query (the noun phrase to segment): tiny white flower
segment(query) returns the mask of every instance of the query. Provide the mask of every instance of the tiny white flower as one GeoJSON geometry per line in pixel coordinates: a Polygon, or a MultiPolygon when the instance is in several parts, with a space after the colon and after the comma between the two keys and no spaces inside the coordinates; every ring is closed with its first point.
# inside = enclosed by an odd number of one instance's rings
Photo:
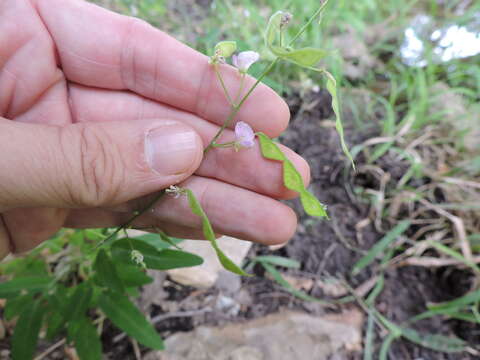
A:
{"type": "Polygon", "coordinates": [[[260,57],[260,56],[257,52],[253,51],[243,51],[245,52],[241,52],[237,55],[233,55],[232,59],[232,63],[240,72],[245,73],[247,72],[251,65],[258,61],[260,57]]]}
{"type": "Polygon", "coordinates": [[[174,197],[176,199],[180,197],[180,196],[184,194],[184,190],[181,188],[175,185],[171,185],[169,188],[165,189],[165,192],[170,195],[174,197]]]}

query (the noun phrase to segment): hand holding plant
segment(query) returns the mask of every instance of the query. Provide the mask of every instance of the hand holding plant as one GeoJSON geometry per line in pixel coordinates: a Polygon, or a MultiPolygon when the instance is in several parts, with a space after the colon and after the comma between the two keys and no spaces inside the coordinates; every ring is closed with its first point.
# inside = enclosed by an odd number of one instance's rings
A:
{"type": "MultiPolygon", "coordinates": [[[[285,30],[292,15],[279,11],[272,16],[265,33],[265,44],[275,57],[256,81],[247,75],[251,65],[259,60],[259,54],[253,50],[237,53],[234,41],[219,42],[209,60],[142,22],[113,14],[83,2],[35,1],[35,9],[25,0],[18,5],[38,28],[26,35],[42,34],[47,45],[39,49],[47,59],[36,72],[51,78],[29,78],[31,88],[40,93],[46,92],[57,101],[50,108],[52,116],[42,117],[42,109],[49,100],[28,92],[20,94],[30,106],[29,111],[12,105],[7,117],[18,122],[2,119],[0,125],[14,142],[3,139],[7,152],[13,153],[18,140],[30,151],[22,151],[15,160],[20,163],[29,160],[33,188],[17,181],[25,170],[2,171],[3,184],[10,186],[7,198],[0,202],[3,218],[0,235],[1,244],[12,244],[13,250],[22,251],[29,249],[64,226],[76,228],[108,228],[101,231],[78,231],[74,233],[78,255],[41,272],[10,271],[18,277],[0,286],[0,296],[8,299],[8,313],[11,318],[20,315],[13,341],[13,359],[31,359],[42,322],[47,324],[49,339],[65,332],[68,342],[74,343],[82,359],[100,359],[101,347],[94,325],[108,317],[114,324],[146,346],[161,349],[163,341],[127,296],[152,279],[143,273],[145,268],[160,270],[197,265],[203,262],[198,256],[169,248],[177,243],[170,236],[208,239],[226,269],[241,275],[248,275],[222,252],[216,241],[216,234],[220,233],[266,244],[284,243],[293,235],[297,221],[292,210],[277,200],[299,196],[306,212],[311,216],[327,217],[326,209],[308,190],[308,167],[302,158],[271,139],[281,134],[288,121],[288,109],[285,103],[261,82],[279,61],[286,61],[325,74],[337,120],[337,125],[346,154],[334,77],[316,65],[327,53],[312,47],[294,49],[293,44],[324,9],[325,3],[289,42],[285,30]],[[133,227],[155,232],[160,236],[131,239],[124,230],[133,227]],[[37,162],[54,165],[41,168],[32,165],[32,153],[37,162]],[[61,85],[50,95],[51,84],[56,78],[61,85]],[[91,318],[92,310],[102,314],[93,324],[91,318]],[[34,136],[42,146],[31,150],[34,136]],[[52,44],[60,56],[57,65],[52,44]],[[224,65],[230,57],[234,68],[224,65]],[[24,125],[20,121],[41,123],[24,125]]],[[[56,239],[61,249],[68,241],[68,233],[59,232],[56,239]]],[[[4,245],[2,256],[10,250],[4,245]]]]}

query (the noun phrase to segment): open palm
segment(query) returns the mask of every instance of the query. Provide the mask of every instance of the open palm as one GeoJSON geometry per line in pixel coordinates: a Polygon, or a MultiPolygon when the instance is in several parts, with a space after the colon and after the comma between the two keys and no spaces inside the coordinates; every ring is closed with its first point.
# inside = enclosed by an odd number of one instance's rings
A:
{"type": "MultiPolygon", "coordinates": [[[[292,210],[277,200],[296,196],[283,187],[280,164],[262,159],[258,147],[237,152],[232,149],[216,149],[191,164],[192,168],[182,170],[182,175],[166,177],[153,181],[132,163],[136,145],[130,141],[119,141],[118,136],[127,138],[131,123],[174,121],[194,129],[205,147],[229,114],[229,106],[206,57],[140,20],[119,15],[80,0],[5,0],[0,3],[0,117],[0,131],[12,140],[0,145],[0,192],[0,210],[3,219],[0,223],[0,256],[12,251],[26,251],[49,237],[64,226],[82,228],[121,226],[156,191],[179,182],[196,193],[208,215],[216,232],[267,244],[282,243],[290,238],[296,226],[296,217],[292,210]],[[77,147],[82,155],[78,173],[63,166],[53,166],[48,150],[72,146],[63,144],[61,135],[57,141],[42,142],[42,133],[53,126],[61,129],[59,133],[69,132],[71,128],[81,129],[77,147]],[[15,140],[24,129],[32,129],[24,123],[35,123],[38,128],[38,136],[22,137],[25,146],[15,140]],[[20,161],[29,156],[35,159],[34,166],[23,167],[20,161]],[[43,166],[48,169],[50,176],[38,176],[43,166]],[[36,190],[36,196],[26,195],[31,188],[36,190]],[[85,178],[79,183],[75,181],[77,177],[85,178]]],[[[271,89],[261,84],[242,107],[237,118],[275,138],[286,128],[289,117],[288,107],[271,89]]],[[[189,209],[186,200],[163,197],[151,212],[140,217],[134,225],[143,228],[159,228],[175,237],[201,238],[200,221],[189,209]]],[[[234,93],[239,85],[237,71],[226,64],[221,70],[228,88],[234,93]]],[[[284,149],[286,155],[292,160],[308,182],[309,172],[307,163],[292,151],[284,149]]],[[[233,132],[229,129],[223,137],[226,142],[233,138],[233,132]]],[[[247,84],[253,84],[253,78],[248,78],[247,84]]]]}

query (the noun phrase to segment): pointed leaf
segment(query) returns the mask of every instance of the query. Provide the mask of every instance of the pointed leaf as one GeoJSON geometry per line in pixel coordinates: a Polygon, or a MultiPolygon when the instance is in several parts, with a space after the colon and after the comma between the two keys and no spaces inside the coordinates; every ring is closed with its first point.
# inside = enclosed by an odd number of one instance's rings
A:
{"type": "Polygon", "coordinates": [[[80,320],[79,325],[72,337],[75,344],[75,347],[80,360],[102,360],[102,347],[99,336],[96,329],[88,319],[85,318],[80,320]]]}
{"type": "Polygon", "coordinates": [[[43,276],[34,276],[32,277],[26,277],[16,278],[7,282],[0,284],[0,298],[5,298],[17,294],[23,290],[28,291],[32,293],[40,292],[47,289],[52,282],[53,279],[51,277],[43,276]]]}
{"type": "Polygon", "coordinates": [[[32,295],[26,295],[22,296],[19,296],[9,299],[8,300],[4,310],[4,315],[6,320],[11,320],[16,316],[22,313],[26,308],[31,306],[34,301],[32,295]]]}
{"type": "Polygon", "coordinates": [[[188,199],[190,208],[195,215],[199,216],[202,220],[202,225],[203,233],[206,239],[209,240],[212,246],[215,251],[220,262],[224,268],[230,271],[239,275],[246,276],[251,276],[244,271],[230,259],[225,255],[218,245],[215,234],[207,216],[204,211],[200,204],[193,193],[190,189],[185,189],[188,199]]]}
{"type": "Polygon", "coordinates": [[[327,76],[327,80],[326,87],[332,98],[332,107],[336,116],[336,129],[339,135],[343,151],[350,161],[354,169],[355,169],[353,158],[346,144],[344,137],[344,131],[341,116],[337,91],[337,86],[335,78],[328,72],[324,71],[325,75],[327,76]]]}
{"type": "Polygon", "coordinates": [[[97,280],[98,284],[106,287],[120,293],[124,292],[124,286],[118,275],[114,264],[109,256],[103,248],[98,253],[93,267],[96,273],[95,275],[97,280]]]}
{"type": "Polygon", "coordinates": [[[110,292],[102,293],[99,299],[99,306],[105,314],[117,327],[121,329],[130,336],[134,338],[142,344],[150,348],[160,350],[164,349],[163,341],[153,326],[144,316],[140,311],[126,296],[110,292]]]}
{"type": "Polygon", "coordinates": [[[300,193],[304,191],[305,187],[302,177],[290,160],[285,160],[283,163],[283,179],[285,187],[289,189],[300,193]]]}
{"type": "Polygon", "coordinates": [[[33,306],[27,308],[20,316],[15,327],[12,342],[12,360],[27,360],[32,359],[35,351],[41,326],[44,311],[39,300],[32,305],[33,306]]]}
{"type": "Polygon", "coordinates": [[[132,249],[138,251],[143,255],[146,267],[150,269],[161,270],[165,270],[184,267],[190,267],[199,265],[203,263],[203,259],[197,255],[182,251],[167,249],[159,250],[147,243],[138,239],[123,239],[116,242],[112,245],[112,252],[115,262],[122,262],[133,265],[135,264],[131,258],[132,249]]]}
{"type": "Polygon", "coordinates": [[[263,157],[273,160],[283,161],[287,159],[280,149],[275,143],[273,140],[272,140],[266,135],[262,133],[257,133],[260,142],[261,150],[263,157]]]}
{"type": "Polygon", "coordinates": [[[117,269],[117,273],[120,278],[126,287],[133,287],[142,286],[153,282],[153,278],[152,278],[146,274],[144,269],[136,265],[121,264],[117,264],[116,269],[117,269]]]}
{"type": "Polygon", "coordinates": [[[312,194],[306,190],[305,190],[300,193],[300,197],[302,205],[306,213],[310,216],[324,217],[328,217],[325,205],[324,205],[312,194]]]}
{"type": "Polygon", "coordinates": [[[317,63],[328,55],[328,52],[325,50],[309,47],[293,50],[276,46],[269,48],[275,55],[281,58],[294,63],[302,67],[310,68],[316,65],[317,63]]]}
{"type": "Polygon", "coordinates": [[[66,321],[74,321],[84,316],[91,303],[93,292],[92,284],[88,282],[84,282],[77,286],[73,294],[69,297],[69,301],[65,309],[65,317],[66,321]]]}
{"type": "Polygon", "coordinates": [[[146,234],[141,234],[143,235],[132,237],[142,241],[151,245],[159,250],[166,249],[170,247],[174,247],[181,250],[177,245],[184,240],[183,239],[173,238],[168,236],[161,232],[158,234],[152,234],[154,233],[146,234]]]}

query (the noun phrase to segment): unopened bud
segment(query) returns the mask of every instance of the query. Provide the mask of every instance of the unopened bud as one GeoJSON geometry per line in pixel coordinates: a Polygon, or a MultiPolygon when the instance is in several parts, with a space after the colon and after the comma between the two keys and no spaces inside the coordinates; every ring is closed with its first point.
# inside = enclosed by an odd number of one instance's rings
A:
{"type": "Polygon", "coordinates": [[[280,23],[280,27],[282,28],[287,26],[291,20],[293,16],[292,14],[288,12],[284,12],[282,15],[282,17],[280,23]]]}

